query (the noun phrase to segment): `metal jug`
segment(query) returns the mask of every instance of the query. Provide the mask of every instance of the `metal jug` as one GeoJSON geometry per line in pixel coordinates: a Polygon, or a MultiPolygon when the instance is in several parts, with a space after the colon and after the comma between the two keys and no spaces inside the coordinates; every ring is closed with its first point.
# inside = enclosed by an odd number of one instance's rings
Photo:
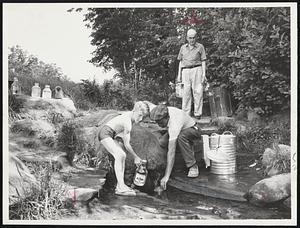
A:
{"type": "Polygon", "coordinates": [[[215,174],[232,174],[236,173],[236,136],[234,136],[230,131],[226,131],[221,135],[217,135],[219,134],[213,133],[210,137],[210,148],[213,152],[217,153],[221,156],[223,160],[222,161],[217,159],[211,161],[211,172],[215,174]],[[224,157],[227,159],[223,159],[224,157]]]}

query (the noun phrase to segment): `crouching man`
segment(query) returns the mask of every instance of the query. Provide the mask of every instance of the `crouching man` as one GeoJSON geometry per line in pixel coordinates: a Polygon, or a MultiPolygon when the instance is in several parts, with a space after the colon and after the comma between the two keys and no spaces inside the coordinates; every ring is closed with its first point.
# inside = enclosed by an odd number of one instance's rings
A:
{"type": "Polygon", "coordinates": [[[192,145],[192,141],[196,139],[201,138],[201,131],[197,123],[185,112],[177,108],[173,107],[168,107],[164,104],[160,104],[152,109],[150,113],[150,118],[156,122],[159,126],[163,128],[167,127],[168,131],[169,138],[168,143],[167,164],[164,177],[161,180],[161,187],[166,191],[166,186],[172,171],[174,165],[175,157],[176,146],[178,146],[181,152],[186,165],[189,170],[188,177],[197,177],[199,174],[198,166],[197,166],[192,145]]]}

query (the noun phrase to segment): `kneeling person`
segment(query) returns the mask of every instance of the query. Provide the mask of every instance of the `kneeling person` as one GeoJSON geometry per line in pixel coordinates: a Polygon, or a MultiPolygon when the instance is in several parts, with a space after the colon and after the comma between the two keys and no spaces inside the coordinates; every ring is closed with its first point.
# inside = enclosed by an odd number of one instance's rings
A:
{"type": "Polygon", "coordinates": [[[192,141],[198,138],[201,139],[201,132],[199,127],[195,121],[185,112],[177,108],[173,107],[168,107],[164,104],[160,104],[151,110],[150,114],[150,118],[156,122],[159,126],[163,128],[167,127],[169,136],[168,149],[167,160],[167,164],[164,177],[162,178],[160,183],[164,190],[171,174],[172,169],[174,165],[175,157],[176,146],[177,144],[182,154],[184,160],[186,164],[187,168],[189,168],[188,177],[197,177],[199,174],[198,166],[197,166],[192,145],[192,141]]]}
{"type": "Polygon", "coordinates": [[[135,164],[140,164],[141,160],[139,156],[135,153],[130,144],[130,133],[132,129],[132,124],[142,122],[143,118],[149,115],[149,108],[147,104],[141,101],[136,102],[132,111],[125,112],[120,115],[115,117],[106,123],[100,130],[98,136],[99,141],[100,141],[109,153],[113,156],[115,160],[114,164],[114,168],[117,180],[117,184],[115,192],[118,195],[136,195],[134,190],[129,187],[125,184],[124,179],[125,164],[126,154],[120,146],[114,140],[115,136],[119,134],[123,134],[124,145],[127,151],[133,155],[135,164]]]}

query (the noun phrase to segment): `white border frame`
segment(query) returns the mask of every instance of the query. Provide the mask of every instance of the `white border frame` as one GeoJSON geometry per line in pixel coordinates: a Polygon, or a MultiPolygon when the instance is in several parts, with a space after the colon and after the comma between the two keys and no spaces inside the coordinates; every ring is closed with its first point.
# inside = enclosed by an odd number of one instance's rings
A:
{"type": "Polygon", "coordinates": [[[47,224],[74,225],[74,222],[76,221],[76,225],[130,225],[216,225],[280,225],[284,226],[291,225],[297,225],[297,127],[297,83],[297,52],[298,48],[297,25],[297,3],[293,2],[282,2],[250,3],[234,2],[232,3],[130,3],[132,4],[124,3],[3,3],[3,29],[2,33],[3,41],[3,113],[3,198],[3,224],[47,224]],[[8,181],[9,160],[8,155],[8,126],[7,122],[8,116],[8,64],[7,60],[8,58],[7,41],[5,35],[5,14],[10,8],[22,4],[31,4],[35,5],[39,4],[47,7],[47,5],[60,4],[61,6],[76,7],[88,7],[111,8],[117,7],[120,8],[152,8],[159,7],[163,8],[186,7],[216,7],[220,8],[237,7],[290,7],[291,19],[291,127],[291,146],[292,150],[295,155],[294,160],[291,161],[295,168],[291,170],[292,180],[291,190],[292,198],[291,219],[270,219],[227,220],[157,220],[153,219],[149,220],[48,220],[42,221],[9,220],[8,199],[9,186],[8,181]]]}

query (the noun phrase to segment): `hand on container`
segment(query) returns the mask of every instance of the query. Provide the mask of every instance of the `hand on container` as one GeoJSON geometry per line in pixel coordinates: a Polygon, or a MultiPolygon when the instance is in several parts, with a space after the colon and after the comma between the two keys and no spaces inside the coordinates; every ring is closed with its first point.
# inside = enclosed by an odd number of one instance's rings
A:
{"type": "Polygon", "coordinates": [[[137,155],[134,160],[135,165],[138,166],[142,163],[142,161],[137,155]]]}

